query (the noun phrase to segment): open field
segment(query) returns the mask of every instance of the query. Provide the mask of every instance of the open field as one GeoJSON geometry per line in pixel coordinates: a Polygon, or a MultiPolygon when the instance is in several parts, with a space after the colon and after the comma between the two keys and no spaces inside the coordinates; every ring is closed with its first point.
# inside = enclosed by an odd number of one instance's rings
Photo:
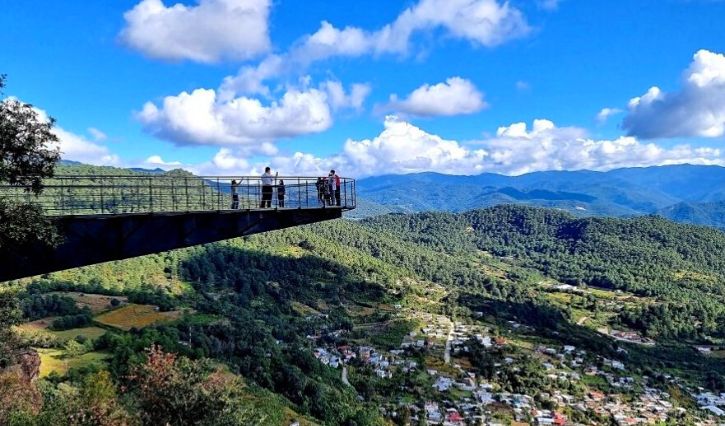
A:
{"type": "Polygon", "coordinates": [[[57,317],[47,317],[34,321],[22,324],[16,327],[21,331],[32,332],[34,331],[47,330],[53,322],[57,317]]]}
{"type": "Polygon", "coordinates": [[[121,308],[99,315],[94,320],[99,323],[127,331],[133,328],[141,328],[155,324],[164,322],[173,321],[181,317],[182,311],[159,312],[156,307],[149,305],[144,305],[130,304],[121,308]]]}
{"type": "Polygon", "coordinates": [[[102,362],[110,356],[108,354],[99,352],[89,352],[80,356],[71,358],[65,358],[65,351],[57,349],[37,349],[41,359],[40,372],[40,377],[45,377],[54,372],[62,375],[68,372],[72,368],[83,367],[102,362]]]}
{"type": "Polygon", "coordinates": [[[90,340],[94,340],[100,337],[106,333],[105,329],[98,327],[86,327],[82,328],[79,328],[61,331],[57,331],[45,330],[54,336],[59,340],[63,342],[68,340],[73,339],[79,336],[84,336],[90,340]]]}
{"type": "Polygon", "coordinates": [[[127,297],[123,296],[111,296],[95,294],[91,294],[76,292],[54,292],[50,294],[69,297],[76,301],[77,306],[81,308],[88,307],[94,315],[111,309],[111,300],[116,299],[123,303],[127,303],[127,297]]]}
{"type": "Polygon", "coordinates": [[[64,342],[82,335],[91,340],[95,340],[107,332],[103,328],[91,326],[60,331],[51,330],[48,328],[56,317],[49,317],[38,320],[18,325],[15,329],[21,334],[32,335],[42,334],[51,336],[61,342],[64,342]]]}

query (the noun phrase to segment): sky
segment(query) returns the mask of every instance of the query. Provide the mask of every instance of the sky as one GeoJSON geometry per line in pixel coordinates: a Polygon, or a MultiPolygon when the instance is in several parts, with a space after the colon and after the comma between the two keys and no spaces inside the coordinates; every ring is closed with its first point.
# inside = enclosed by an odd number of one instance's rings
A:
{"type": "Polygon", "coordinates": [[[41,115],[55,118],[63,158],[98,165],[171,169],[180,167],[204,175],[257,175],[267,164],[282,175],[320,175],[334,167],[342,175],[359,177],[429,171],[453,174],[500,173],[514,175],[543,170],[605,170],[622,167],[688,163],[725,165],[725,1],[711,0],[319,0],[119,0],[110,1],[2,0],[0,15],[0,73],[8,76],[5,95],[34,105],[41,115]]]}

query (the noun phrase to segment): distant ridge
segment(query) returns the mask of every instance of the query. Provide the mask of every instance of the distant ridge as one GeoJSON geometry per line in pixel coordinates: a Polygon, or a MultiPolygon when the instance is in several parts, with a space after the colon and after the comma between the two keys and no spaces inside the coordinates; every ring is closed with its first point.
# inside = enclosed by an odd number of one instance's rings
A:
{"type": "MultiPolygon", "coordinates": [[[[621,217],[658,214],[676,221],[724,227],[725,223],[721,212],[725,212],[725,168],[719,166],[673,165],[635,168],[625,168],[602,172],[585,170],[575,171],[553,171],[535,172],[517,176],[508,176],[490,173],[468,176],[447,175],[429,172],[404,175],[388,175],[365,178],[358,182],[359,197],[377,206],[401,212],[438,211],[460,212],[472,209],[504,204],[518,204],[561,209],[579,216],[612,216],[621,217]]],[[[366,214],[364,210],[357,214],[366,214]]]]}

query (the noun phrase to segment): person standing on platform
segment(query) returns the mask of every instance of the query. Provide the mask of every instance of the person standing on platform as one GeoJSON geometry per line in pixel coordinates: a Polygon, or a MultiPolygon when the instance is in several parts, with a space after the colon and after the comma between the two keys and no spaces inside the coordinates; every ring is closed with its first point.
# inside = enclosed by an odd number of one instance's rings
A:
{"type": "Polygon", "coordinates": [[[333,206],[335,203],[335,186],[334,171],[331,171],[328,176],[326,181],[327,187],[327,192],[328,198],[327,196],[328,204],[329,206],[333,206]]]}
{"type": "Polygon", "coordinates": [[[318,177],[316,184],[316,186],[318,197],[318,202],[321,206],[325,207],[325,185],[324,180],[322,177],[318,177]]]}
{"type": "Polygon", "coordinates": [[[238,189],[240,184],[237,180],[233,180],[232,179],[231,184],[232,202],[231,209],[235,209],[233,210],[239,209],[239,198],[238,189]]]}
{"type": "Polygon", "coordinates": [[[271,168],[266,166],[264,174],[263,173],[261,177],[262,191],[262,197],[261,201],[260,208],[271,208],[271,203],[273,194],[274,182],[274,177],[271,173],[271,168]]]}
{"type": "Polygon", "coordinates": [[[330,175],[331,173],[331,178],[332,182],[331,186],[336,206],[341,206],[341,182],[340,177],[336,174],[335,170],[331,170],[330,175]]]}
{"type": "Polygon", "coordinates": [[[285,196],[286,190],[284,182],[281,178],[277,186],[277,191],[278,207],[280,208],[284,208],[285,206],[285,196]]]}

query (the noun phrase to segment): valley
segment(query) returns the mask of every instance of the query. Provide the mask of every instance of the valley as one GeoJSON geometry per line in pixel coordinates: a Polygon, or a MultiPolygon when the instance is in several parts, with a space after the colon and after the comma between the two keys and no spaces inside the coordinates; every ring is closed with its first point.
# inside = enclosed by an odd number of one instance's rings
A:
{"type": "MultiPolygon", "coordinates": [[[[579,219],[557,211],[505,206],[457,214],[439,213],[383,216],[362,221],[341,220],[6,283],[2,293],[18,299],[24,318],[17,327],[21,341],[40,352],[40,375],[52,390],[68,385],[83,393],[85,378],[106,371],[130,392],[115,403],[128,419],[162,419],[163,412],[146,411],[144,386],[132,372],[153,367],[154,347],[176,354],[178,365],[212,362],[196,383],[186,384],[189,393],[218,374],[230,375],[224,382],[231,399],[223,399],[232,412],[258,424],[576,424],[687,423],[716,424],[717,407],[723,403],[725,360],[718,356],[724,344],[721,272],[716,249],[725,239],[719,231],[674,224],[662,219],[579,219]],[[57,319],[80,316],[79,326],[58,327],[57,319]],[[607,256],[606,269],[597,257],[597,252],[607,256]]],[[[32,421],[54,408],[44,405],[39,413],[16,411],[14,415],[32,421]]],[[[154,397],[155,404],[172,407],[173,401],[154,397]]]]}

